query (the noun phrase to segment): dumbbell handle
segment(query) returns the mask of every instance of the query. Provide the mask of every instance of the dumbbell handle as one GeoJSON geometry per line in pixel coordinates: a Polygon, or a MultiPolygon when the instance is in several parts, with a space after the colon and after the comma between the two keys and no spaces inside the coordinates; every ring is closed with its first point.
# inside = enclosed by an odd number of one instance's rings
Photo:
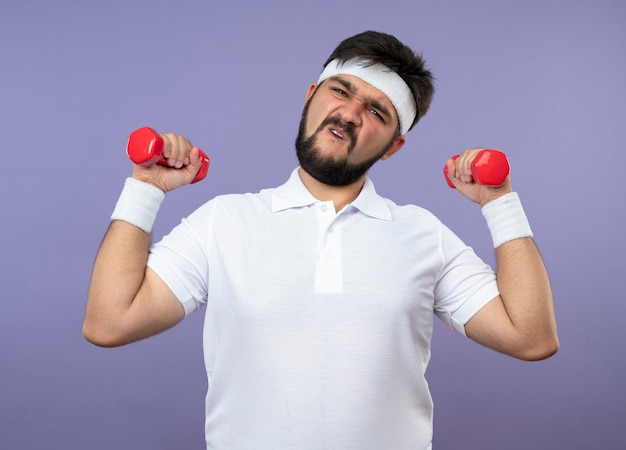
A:
{"type": "MultiPolygon", "coordinates": [[[[135,164],[145,167],[151,167],[154,163],[167,166],[167,159],[162,156],[164,140],[154,129],[147,127],[142,127],[131,133],[128,141],[126,150],[129,157],[135,164]]],[[[195,177],[191,182],[192,184],[204,179],[208,172],[210,161],[208,156],[200,150],[201,166],[195,177]]]]}
{"type": "MultiPolygon", "coordinates": [[[[495,186],[499,186],[503,184],[510,172],[510,167],[506,155],[498,150],[486,149],[481,151],[475,156],[470,165],[471,174],[475,182],[482,185],[495,186]]],[[[446,181],[451,188],[456,188],[448,176],[448,170],[446,165],[443,170],[446,181]]],[[[455,161],[461,155],[456,155],[452,157],[455,161]]]]}

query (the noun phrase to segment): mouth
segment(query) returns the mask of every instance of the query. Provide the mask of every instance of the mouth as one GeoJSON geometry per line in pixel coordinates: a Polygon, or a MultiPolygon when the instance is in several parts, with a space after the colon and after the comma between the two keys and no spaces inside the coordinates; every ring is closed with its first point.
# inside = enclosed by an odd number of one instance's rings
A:
{"type": "Polygon", "coordinates": [[[330,133],[334,136],[340,140],[344,140],[344,136],[343,132],[339,130],[334,128],[330,128],[330,133]]]}
{"type": "Polygon", "coordinates": [[[354,146],[355,137],[353,124],[344,122],[339,117],[327,117],[320,125],[316,131],[321,135],[323,133],[329,133],[332,141],[343,144],[347,144],[350,148],[354,146]]]}

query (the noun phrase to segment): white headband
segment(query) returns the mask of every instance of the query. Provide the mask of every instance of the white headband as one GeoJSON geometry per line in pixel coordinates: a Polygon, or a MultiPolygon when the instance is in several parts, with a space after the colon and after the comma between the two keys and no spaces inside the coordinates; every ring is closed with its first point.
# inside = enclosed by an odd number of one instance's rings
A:
{"type": "Polygon", "coordinates": [[[415,101],[412,93],[408,86],[400,76],[386,66],[381,64],[368,65],[367,61],[360,59],[352,59],[343,63],[336,58],[327,64],[320,76],[318,82],[319,83],[330,77],[341,74],[356,76],[382,92],[387,96],[396,110],[399,117],[401,134],[406,134],[414,121],[417,111],[415,101]]]}

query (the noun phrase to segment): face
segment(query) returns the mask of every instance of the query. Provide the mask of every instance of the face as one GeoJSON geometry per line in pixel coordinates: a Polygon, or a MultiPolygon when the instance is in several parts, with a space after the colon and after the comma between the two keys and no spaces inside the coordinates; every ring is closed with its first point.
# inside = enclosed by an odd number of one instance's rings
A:
{"type": "Polygon", "coordinates": [[[301,167],[310,175],[317,180],[328,185],[343,186],[351,184],[362,178],[376,161],[388,158],[400,149],[406,140],[398,131],[398,117],[392,104],[382,92],[356,77],[348,75],[340,75],[326,80],[318,86],[314,84],[309,88],[296,142],[296,151],[301,167]]]}

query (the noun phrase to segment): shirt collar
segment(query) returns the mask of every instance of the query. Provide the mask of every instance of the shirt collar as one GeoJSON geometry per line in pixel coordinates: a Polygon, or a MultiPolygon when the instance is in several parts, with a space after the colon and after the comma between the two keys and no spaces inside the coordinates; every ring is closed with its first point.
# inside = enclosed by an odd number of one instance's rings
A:
{"type": "Polygon", "coordinates": [[[298,173],[298,168],[295,168],[286,183],[278,187],[272,192],[271,203],[272,212],[278,212],[286,209],[306,206],[317,203],[318,201],[306,188],[302,182],[298,173]]]}
{"type": "MultiPolygon", "coordinates": [[[[306,188],[302,182],[298,173],[298,168],[295,168],[286,183],[276,188],[272,194],[271,201],[271,206],[272,212],[277,212],[288,209],[307,206],[320,202],[306,188]]],[[[359,195],[350,205],[370,217],[388,221],[391,220],[391,212],[384,198],[383,198],[376,193],[373,182],[367,177],[359,195]]]]}
{"type": "Polygon", "coordinates": [[[374,185],[370,178],[366,177],[364,185],[358,197],[352,202],[352,206],[358,209],[363,213],[374,218],[382,220],[391,221],[392,217],[391,211],[386,200],[375,192],[374,185]]]}

